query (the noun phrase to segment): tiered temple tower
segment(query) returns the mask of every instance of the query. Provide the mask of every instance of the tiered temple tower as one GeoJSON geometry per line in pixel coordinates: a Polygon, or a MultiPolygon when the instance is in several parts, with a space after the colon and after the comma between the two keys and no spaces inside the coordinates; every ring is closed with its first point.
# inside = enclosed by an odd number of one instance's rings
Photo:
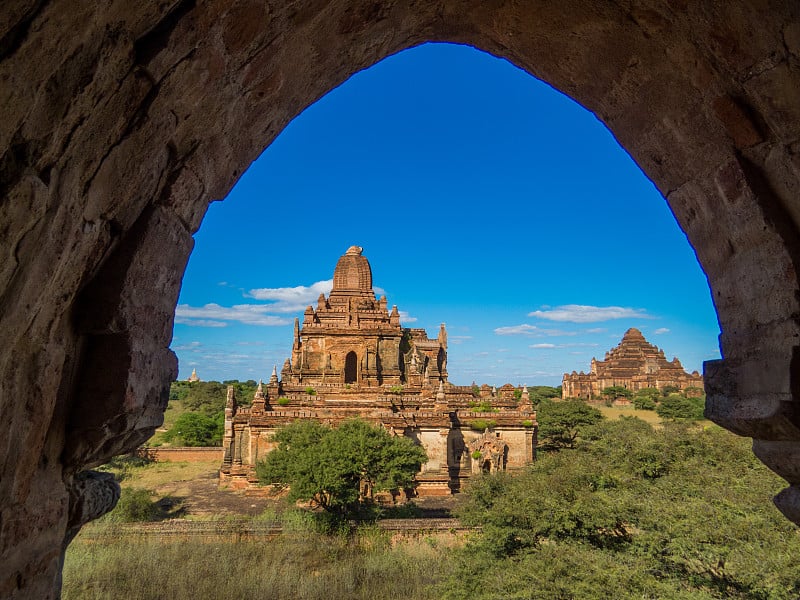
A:
{"type": "Polygon", "coordinates": [[[309,305],[304,313],[302,324],[296,318],[291,358],[285,362],[280,376],[285,387],[330,386],[343,385],[353,388],[410,385],[415,387],[434,386],[446,381],[447,334],[443,323],[437,339],[431,341],[423,329],[405,329],[401,327],[399,313],[395,305],[389,312],[385,295],[377,300],[373,291],[371,268],[360,247],[352,245],[338,261],[334,273],[332,291],[328,297],[320,293],[316,309],[309,305]]]}
{"type": "Polygon", "coordinates": [[[603,389],[614,386],[624,387],[634,392],[646,388],[663,389],[668,386],[673,386],[683,390],[689,387],[703,388],[703,378],[696,370],[690,374],[686,372],[676,356],[671,362],[666,359],[664,351],[649,343],[638,329],[631,328],[624,335],[619,345],[606,352],[604,361],[592,359],[589,373],[579,372],[565,373],[562,382],[562,397],[567,398],[600,398],[603,389]]]}
{"type": "Polygon", "coordinates": [[[520,468],[533,460],[536,446],[537,421],[526,388],[517,394],[511,385],[476,395],[471,386],[454,386],[447,381],[447,332],[443,323],[436,338],[429,339],[424,329],[402,328],[396,305],[389,310],[385,296],[376,300],[372,285],[372,270],[360,247],[352,246],[336,263],[330,296],[320,295],[316,308],[309,306],[304,313],[302,323],[296,319],[291,355],[283,365],[280,380],[275,369],[267,385],[260,383],[251,406],[241,406],[230,388],[225,411],[224,458],[220,473],[220,484],[240,489],[255,484],[255,463],[273,448],[272,434],[280,427],[298,419],[312,419],[335,426],[346,419],[357,417],[388,429],[392,434],[410,437],[425,448],[429,459],[417,476],[419,495],[444,495],[459,490],[464,479],[478,472],[520,468]]]}

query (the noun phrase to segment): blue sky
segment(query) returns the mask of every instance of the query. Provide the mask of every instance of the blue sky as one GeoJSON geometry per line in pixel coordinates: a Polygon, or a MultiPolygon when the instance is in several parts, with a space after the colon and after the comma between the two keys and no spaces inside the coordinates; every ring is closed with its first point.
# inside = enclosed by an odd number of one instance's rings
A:
{"type": "Polygon", "coordinates": [[[246,171],[225,201],[212,204],[198,234],[182,285],[172,347],[179,356],[181,380],[195,368],[202,379],[267,379],[275,363],[279,369],[291,350],[293,318],[329,288],[336,260],[350,245],[361,245],[372,266],[374,283],[400,311],[404,325],[427,328],[431,336],[446,322],[450,341],[448,367],[452,383],[558,385],[564,371],[588,370],[591,357],[602,358],[629,327],[637,327],[670,358],[677,355],[688,370],[702,370],[702,361],[718,357],[718,324],[705,277],[664,199],[600,121],[572,100],[506,62],[465,46],[427,44],[395,55],[354,76],[299,115],[246,171]]]}

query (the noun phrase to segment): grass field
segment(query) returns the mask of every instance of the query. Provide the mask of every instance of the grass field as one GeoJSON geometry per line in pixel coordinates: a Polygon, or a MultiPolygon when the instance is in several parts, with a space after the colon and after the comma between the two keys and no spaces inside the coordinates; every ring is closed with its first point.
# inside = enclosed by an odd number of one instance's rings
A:
{"type": "Polygon", "coordinates": [[[437,598],[436,585],[448,570],[448,553],[443,552],[439,539],[422,537],[398,540],[381,531],[366,528],[351,536],[319,534],[301,525],[270,540],[236,540],[229,537],[191,541],[133,535],[117,536],[111,530],[105,540],[92,537],[89,527],[69,546],[65,560],[62,599],[67,600],[103,599],[154,600],[167,598],[174,600],[236,599],[297,599],[312,600],[349,599],[424,600],[437,598]]]}

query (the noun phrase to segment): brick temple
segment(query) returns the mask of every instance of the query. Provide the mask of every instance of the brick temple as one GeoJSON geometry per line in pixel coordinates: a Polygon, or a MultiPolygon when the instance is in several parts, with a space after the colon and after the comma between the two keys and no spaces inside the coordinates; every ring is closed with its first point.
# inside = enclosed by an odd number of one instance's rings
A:
{"type": "Polygon", "coordinates": [[[624,335],[619,345],[606,352],[604,360],[599,361],[592,357],[589,373],[580,372],[564,373],[562,383],[562,398],[598,399],[604,389],[614,386],[623,387],[634,392],[646,388],[655,388],[661,390],[668,386],[674,386],[681,390],[691,387],[703,388],[703,377],[696,371],[687,374],[677,356],[668,362],[663,350],[649,343],[638,329],[630,328],[624,335]]]}
{"type": "Polygon", "coordinates": [[[220,475],[220,484],[240,489],[255,484],[255,463],[273,448],[272,434],[280,427],[298,419],[312,419],[335,426],[346,419],[357,417],[387,429],[391,434],[407,436],[424,447],[429,457],[417,477],[419,496],[447,495],[459,490],[464,480],[475,472],[519,469],[534,460],[538,424],[526,388],[517,393],[511,384],[497,390],[485,386],[475,392],[473,387],[451,385],[447,373],[447,331],[442,323],[436,337],[430,339],[424,329],[402,327],[397,306],[388,307],[385,295],[378,300],[373,292],[371,267],[360,247],[352,246],[336,263],[331,294],[319,296],[316,308],[308,306],[301,321],[295,320],[291,357],[286,359],[279,376],[276,367],[267,384],[260,384],[250,407],[239,406],[230,387],[225,408],[224,457],[220,475]]]}

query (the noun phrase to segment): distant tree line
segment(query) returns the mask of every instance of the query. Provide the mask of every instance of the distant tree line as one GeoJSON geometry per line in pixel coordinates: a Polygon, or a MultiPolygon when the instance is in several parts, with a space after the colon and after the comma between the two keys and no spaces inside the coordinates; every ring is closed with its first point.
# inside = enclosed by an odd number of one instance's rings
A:
{"type": "Polygon", "coordinates": [[[227,380],[222,382],[212,381],[199,381],[195,382],[181,381],[173,382],[170,389],[170,402],[178,404],[185,411],[180,414],[173,425],[163,437],[164,441],[176,446],[221,446],[224,424],[224,411],[228,386],[233,385],[236,394],[237,402],[241,405],[250,405],[258,383],[253,380],[242,382],[235,380],[227,380]]]}

